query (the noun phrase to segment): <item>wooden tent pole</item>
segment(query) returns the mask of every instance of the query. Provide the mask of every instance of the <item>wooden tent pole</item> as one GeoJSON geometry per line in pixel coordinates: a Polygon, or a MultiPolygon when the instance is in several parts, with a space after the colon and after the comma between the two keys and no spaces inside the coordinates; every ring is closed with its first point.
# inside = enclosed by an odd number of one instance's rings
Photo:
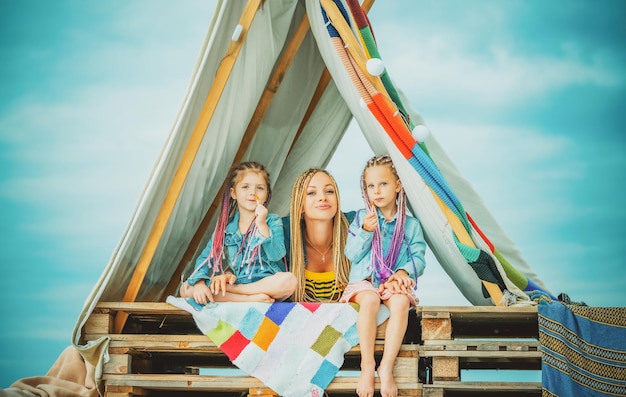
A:
{"type": "Polygon", "coordinates": [[[234,165],[241,161],[262,121],[270,106],[272,101],[301,45],[310,27],[308,18],[305,13],[302,19],[290,42],[283,53],[283,55],[264,91],[259,101],[242,139],[240,146],[233,162],[234,165]]]}
{"type": "MultiPolygon", "coordinates": [[[[130,302],[135,300],[141,286],[172,212],[179,197],[207,128],[213,116],[218,103],[244,42],[249,29],[262,0],[249,0],[239,20],[242,30],[240,36],[237,41],[231,41],[226,53],[219,66],[213,83],[210,89],[198,119],[195,125],[184,152],[151,230],[128,286],[122,301],[130,302]]],[[[125,325],[128,315],[123,312],[117,312],[114,327],[116,333],[120,333],[125,325]]]]}
{"type": "MultiPolygon", "coordinates": [[[[283,54],[283,58],[279,63],[262,96],[250,122],[234,161],[233,165],[239,162],[236,157],[244,154],[252,137],[246,140],[245,148],[243,144],[245,137],[250,133],[254,134],[258,128],[271,103],[271,102],[281,83],[285,74],[303,41],[310,27],[306,13],[290,43],[283,54]]],[[[175,294],[181,280],[176,276],[182,273],[196,251],[206,230],[207,230],[225,189],[224,183],[206,213],[183,256],[164,291],[163,297],[175,294]]],[[[317,106],[331,79],[328,69],[324,68],[312,98],[289,149],[289,154],[295,143],[299,138],[310,117],[317,106]]],[[[367,13],[371,10],[374,0],[363,0],[362,9],[367,13]]]]}
{"type": "MultiPolygon", "coordinates": [[[[308,17],[305,13],[302,19],[290,41],[283,52],[282,56],[277,65],[264,90],[243,136],[237,152],[232,162],[232,166],[241,162],[243,157],[256,133],[271,104],[274,97],[305,38],[310,28],[308,17]]],[[[179,278],[174,276],[182,273],[186,265],[191,259],[201,241],[203,235],[220,203],[227,181],[224,181],[218,193],[206,213],[181,260],[173,276],[166,287],[164,296],[175,294],[176,289],[180,282],[179,278]]]]}

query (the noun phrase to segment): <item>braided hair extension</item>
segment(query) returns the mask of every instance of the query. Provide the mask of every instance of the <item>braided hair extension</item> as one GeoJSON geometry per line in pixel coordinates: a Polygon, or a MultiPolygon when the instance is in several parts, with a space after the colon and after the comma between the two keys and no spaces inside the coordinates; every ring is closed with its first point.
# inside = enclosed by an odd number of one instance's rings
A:
{"type": "MultiPolygon", "coordinates": [[[[264,177],[267,187],[267,198],[264,205],[268,204],[271,198],[271,192],[270,177],[268,172],[264,166],[257,162],[251,161],[241,163],[230,170],[228,178],[228,183],[224,190],[220,213],[213,234],[212,246],[207,261],[209,265],[213,270],[213,274],[219,274],[224,272],[222,265],[222,258],[224,254],[224,240],[226,227],[233,218],[237,210],[237,202],[231,198],[231,191],[243,177],[248,172],[255,172],[260,174],[264,177]]],[[[256,231],[256,225],[253,221],[244,237],[242,245],[237,255],[244,249],[244,262],[251,263],[256,258],[261,259],[260,252],[260,246],[258,246],[251,252],[247,252],[246,242],[248,237],[253,235],[256,231]]]]}
{"type": "Polygon", "coordinates": [[[304,235],[306,231],[303,218],[303,206],[307,189],[311,180],[317,173],[322,172],[330,177],[337,196],[337,212],[333,220],[332,254],[335,277],[335,288],[339,290],[344,288],[348,283],[350,263],[344,253],[347,231],[349,225],[347,219],[340,210],[339,190],[336,181],[326,170],[315,168],[310,168],[299,175],[292,188],[290,208],[290,227],[291,233],[290,250],[291,254],[290,261],[290,267],[298,282],[294,295],[294,301],[313,301],[305,292],[305,268],[304,235]]]}
{"type": "MultiPolygon", "coordinates": [[[[402,244],[405,232],[406,214],[406,195],[402,186],[396,197],[397,215],[397,220],[394,229],[390,246],[386,256],[383,255],[382,240],[380,225],[377,225],[373,235],[371,257],[371,266],[376,279],[383,283],[394,273],[397,261],[402,244]]],[[[368,213],[377,210],[369,199],[367,192],[367,186],[365,180],[365,174],[369,168],[377,166],[388,166],[398,181],[399,177],[391,159],[388,155],[374,156],[367,162],[361,177],[361,190],[363,199],[368,213]]]]}

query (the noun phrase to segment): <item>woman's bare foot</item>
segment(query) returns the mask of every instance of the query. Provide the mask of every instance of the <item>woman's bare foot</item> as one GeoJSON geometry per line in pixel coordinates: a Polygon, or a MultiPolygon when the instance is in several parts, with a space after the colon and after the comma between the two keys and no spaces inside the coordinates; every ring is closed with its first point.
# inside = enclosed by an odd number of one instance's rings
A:
{"type": "Polygon", "coordinates": [[[373,364],[371,367],[362,367],[359,379],[357,386],[356,392],[359,397],[374,397],[375,367],[373,364]]]}
{"type": "Polygon", "coordinates": [[[377,370],[381,385],[380,389],[380,393],[382,397],[397,397],[398,394],[397,385],[393,376],[392,371],[393,367],[384,367],[381,365],[377,370]]]}

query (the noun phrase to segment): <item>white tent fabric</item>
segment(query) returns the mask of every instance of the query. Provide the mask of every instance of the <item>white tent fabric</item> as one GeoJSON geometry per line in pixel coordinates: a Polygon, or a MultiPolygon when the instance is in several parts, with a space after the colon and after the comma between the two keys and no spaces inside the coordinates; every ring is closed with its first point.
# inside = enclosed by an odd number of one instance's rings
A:
{"type": "MultiPolygon", "coordinates": [[[[360,106],[360,100],[328,40],[318,0],[264,1],[257,12],[196,154],[135,299],[139,301],[164,301],[168,282],[181,276],[174,273],[189,249],[195,258],[208,239],[212,228],[205,225],[195,246],[189,247],[234,161],[254,112],[287,42],[291,39],[300,21],[308,16],[311,27],[262,120],[242,159],[258,161],[266,165],[275,183],[270,211],[287,216],[292,183],[301,172],[310,167],[325,167],[354,115],[374,153],[390,153],[403,181],[412,209],[423,222],[428,243],[445,270],[470,302],[477,305],[492,305],[483,297],[480,280],[456,249],[450,227],[424,182],[404,159],[370,113],[360,106]],[[298,129],[313,96],[324,67],[329,69],[332,79],[296,141],[298,129]]],[[[219,1],[192,75],[185,99],[132,217],[104,271],[85,303],[74,330],[72,340],[87,360],[96,366],[96,377],[99,378],[107,344],[106,338],[86,344],[82,336],[82,327],[99,301],[122,301],[168,193],[209,93],[246,4],[239,1],[219,1]]],[[[538,278],[487,210],[477,194],[431,136],[428,145],[433,158],[474,218],[497,244],[500,250],[519,271],[534,281],[538,278]]],[[[525,295],[504,277],[507,287],[523,300],[525,295]]],[[[417,113],[410,109],[412,120],[422,120],[417,113]]],[[[194,260],[190,259],[185,265],[188,273],[194,260]]],[[[484,246],[479,237],[474,236],[479,246],[484,246]]]]}

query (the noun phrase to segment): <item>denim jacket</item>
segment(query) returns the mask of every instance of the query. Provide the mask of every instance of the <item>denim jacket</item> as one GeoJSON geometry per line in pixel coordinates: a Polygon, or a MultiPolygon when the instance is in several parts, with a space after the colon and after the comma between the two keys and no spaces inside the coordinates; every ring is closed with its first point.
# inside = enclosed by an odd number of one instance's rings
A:
{"type": "MultiPolygon", "coordinates": [[[[362,228],[363,220],[366,214],[366,210],[359,210],[350,226],[344,251],[348,259],[352,261],[349,277],[350,284],[371,278],[375,286],[379,286],[379,280],[374,280],[374,271],[371,265],[371,254],[372,242],[374,233],[366,231],[362,228]]],[[[416,218],[406,215],[405,234],[393,272],[400,270],[405,270],[411,278],[417,281],[417,277],[422,276],[425,266],[425,249],[426,245],[420,223],[416,218]]],[[[388,252],[397,218],[397,213],[392,220],[387,221],[378,209],[377,211],[379,224],[381,229],[383,256],[388,252]]]]}
{"type": "MultiPolygon", "coordinates": [[[[286,270],[284,259],[286,251],[284,242],[283,225],[280,217],[274,214],[268,214],[266,221],[271,234],[267,237],[262,236],[258,231],[246,242],[246,247],[242,248],[243,236],[238,228],[239,212],[237,211],[232,220],[226,226],[224,242],[225,247],[224,252],[226,256],[229,268],[237,278],[236,284],[245,284],[257,281],[263,278],[286,270]],[[260,245],[261,261],[256,260],[248,265],[243,262],[243,251],[250,250],[260,245]]],[[[187,281],[192,286],[200,280],[210,280],[213,272],[212,266],[206,262],[211,250],[212,238],[197,259],[194,272],[187,281]]]]}

